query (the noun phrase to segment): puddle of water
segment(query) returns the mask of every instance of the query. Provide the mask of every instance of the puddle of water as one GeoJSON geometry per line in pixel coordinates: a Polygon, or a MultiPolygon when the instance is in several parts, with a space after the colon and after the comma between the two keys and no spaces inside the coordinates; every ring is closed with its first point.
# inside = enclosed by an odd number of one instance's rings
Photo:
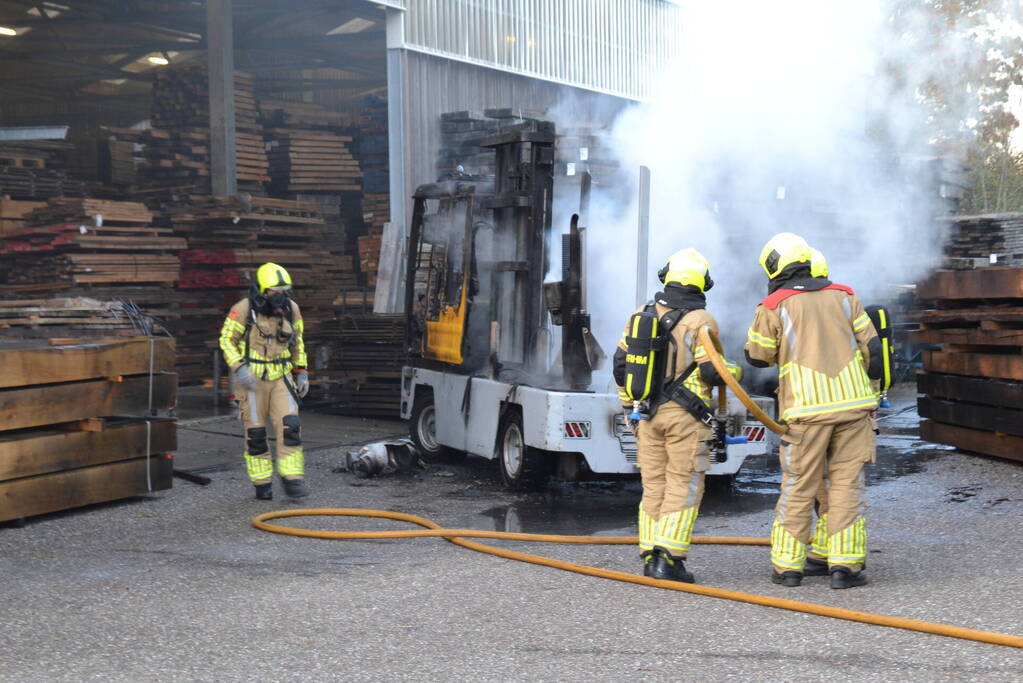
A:
{"type": "MultiPolygon", "coordinates": [[[[542,492],[520,496],[513,502],[495,505],[478,514],[485,519],[481,527],[499,531],[585,535],[625,535],[634,533],[636,511],[643,492],[640,481],[554,483],[542,492]]],[[[703,499],[700,512],[707,516],[725,517],[769,510],[775,506],[782,478],[776,454],[748,458],[731,487],[712,478],[703,499]]],[[[947,448],[923,442],[915,435],[885,433],[879,438],[877,462],[866,467],[867,485],[872,486],[922,471],[926,462],[946,454],[947,448]]],[[[469,488],[447,494],[457,498],[480,498],[495,497],[495,491],[477,490],[469,488]]]]}

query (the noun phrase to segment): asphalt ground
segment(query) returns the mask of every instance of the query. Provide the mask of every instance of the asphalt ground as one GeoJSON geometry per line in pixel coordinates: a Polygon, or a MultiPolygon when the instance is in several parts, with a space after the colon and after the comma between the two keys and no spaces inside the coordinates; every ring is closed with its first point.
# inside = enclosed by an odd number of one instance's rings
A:
{"type": "MultiPolygon", "coordinates": [[[[848,681],[1023,680],[1023,651],[843,621],[593,578],[475,553],[436,539],[353,542],[303,539],[257,531],[249,520],[261,511],[301,507],[366,507],[420,514],[445,526],[581,534],[631,535],[641,489],[632,481],[553,484],[540,492],[516,495],[502,490],[492,463],[478,459],[366,480],[340,470],[344,452],[363,442],[404,431],[402,423],[311,415],[304,417],[310,497],[300,503],[254,501],[239,457],[240,427],[231,419],[183,424],[176,463],[212,478],[207,487],[176,480],[172,491],[31,519],[24,528],[0,528],[0,681],[312,681],[697,680],[848,681]]],[[[688,564],[701,584],[980,629],[1023,635],[1023,600],[1018,569],[1023,552],[1023,466],[955,452],[919,442],[913,434],[914,415],[901,412],[884,421],[877,464],[869,468],[870,585],[846,591],[831,591],[825,578],[808,578],[800,589],[770,584],[767,548],[696,546],[688,564]]],[[[765,457],[748,463],[734,489],[708,491],[696,534],[768,536],[779,478],[775,462],[765,457]]],[[[634,547],[509,544],[527,552],[628,572],[640,569],[634,547]]],[[[391,522],[319,518],[283,521],[296,526],[330,529],[402,528],[391,522]]]]}

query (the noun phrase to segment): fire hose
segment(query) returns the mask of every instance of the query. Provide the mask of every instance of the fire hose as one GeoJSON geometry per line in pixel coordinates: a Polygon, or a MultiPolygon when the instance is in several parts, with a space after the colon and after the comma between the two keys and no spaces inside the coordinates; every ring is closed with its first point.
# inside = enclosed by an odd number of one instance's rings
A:
{"type": "MultiPolygon", "coordinates": [[[[686,583],[650,578],[639,575],[604,569],[506,549],[466,540],[470,538],[483,538],[508,541],[605,545],[635,545],[638,537],[604,536],[570,536],[443,528],[430,520],[414,515],[381,510],[346,508],[312,508],[273,511],[257,515],[252,521],[253,526],[263,531],[309,538],[355,540],[438,537],[468,549],[508,559],[535,564],[591,576],[670,590],[870,624],[1013,647],[1023,648],[1023,637],[944,624],[934,623],[837,607],[686,583]],[[367,531],[332,531],[303,529],[270,524],[267,520],[305,516],[338,516],[379,518],[416,524],[425,530],[367,531]]],[[[694,537],[691,542],[700,544],[769,546],[769,539],[749,537],[694,537]]]]}
{"type": "Polygon", "coordinates": [[[728,369],[723,358],[723,349],[719,339],[707,325],[699,330],[698,338],[700,343],[704,346],[710,361],[717,372],[736,396],[756,419],[757,419],[773,432],[782,435],[788,432],[788,426],[777,422],[765,413],[750,397],[728,369]]]}
{"type": "MultiPolygon", "coordinates": [[[[1023,637],[950,625],[942,624],[725,589],[658,579],[559,560],[466,540],[472,538],[528,542],[603,545],[634,545],[639,542],[636,536],[582,536],[518,533],[463,529],[446,529],[423,517],[390,511],[352,508],[314,508],[272,511],[252,518],[253,527],[268,532],[310,538],[346,540],[373,540],[407,538],[441,538],[464,548],[504,558],[607,579],[845,620],[1023,649],[1023,637]],[[267,520],[307,516],[333,516],[377,518],[410,523],[420,526],[423,530],[369,531],[334,531],[303,529],[271,524],[267,520]]],[[[699,338],[718,373],[753,415],[774,432],[784,435],[788,427],[774,421],[757,406],[729,372],[721,355],[721,344],[711,330],[704,328],[699,332],[699,338]]],[[[693,544],[769,546],[771,541],[765,538],[704,536],[692,538],[693,544]]]]}

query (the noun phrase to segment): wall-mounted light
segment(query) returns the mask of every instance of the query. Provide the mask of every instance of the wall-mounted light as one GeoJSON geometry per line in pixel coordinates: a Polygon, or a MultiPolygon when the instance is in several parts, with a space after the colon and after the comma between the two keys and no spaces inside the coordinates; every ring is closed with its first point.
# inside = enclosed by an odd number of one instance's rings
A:
{"type": "Polygon", "coordinates": [[[157,55],[147,56],[147,62],[153,65],[162,66],[168,65],[170,62],[166,57],[157,55]]]}
{"type": "Polygon", "coordinates": [[[376,22],[362,18],[356,17],[328,31],[326,35],[338,35],[353,34],[361,32],[373,26],[376,22]]]}
{"type": "Polygon", "coordinates": [[[0,36],[11,37],[17,36],[18,32],[15,28],[4,26],[0,26],[0,36]]]}

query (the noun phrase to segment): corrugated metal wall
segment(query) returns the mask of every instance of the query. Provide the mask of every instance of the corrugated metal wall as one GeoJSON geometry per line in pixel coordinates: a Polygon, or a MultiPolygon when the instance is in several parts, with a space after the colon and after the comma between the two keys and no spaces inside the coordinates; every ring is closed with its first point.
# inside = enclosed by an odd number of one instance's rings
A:
{"type": "Polygon", "coordinates": [[[617,113],[630,102],[616,97],[420,53],[402,50],[396,51],[404,63],[405,81],[403,85],[406,95],[404,118],[405,199],[406,217],[411,215],[411,196],[417,186],[437,179],[436,165],[440,146],[440,114],[451,111],[468,110],[481,113],[485,108],[518,108],[545,109],[560,127],[584,125],[604,125],[612,123],[617,113]]]}
{"type": "Polygon", "coordinates": [[[681,37],[681,9],[673,3],[662,0],[414,0],[406,4],[404,47],[467,62],[476,63],[634,99],[643,99],[649,96],[649,78],[658,64],[663,64],[675,55],[681,37]]]}

